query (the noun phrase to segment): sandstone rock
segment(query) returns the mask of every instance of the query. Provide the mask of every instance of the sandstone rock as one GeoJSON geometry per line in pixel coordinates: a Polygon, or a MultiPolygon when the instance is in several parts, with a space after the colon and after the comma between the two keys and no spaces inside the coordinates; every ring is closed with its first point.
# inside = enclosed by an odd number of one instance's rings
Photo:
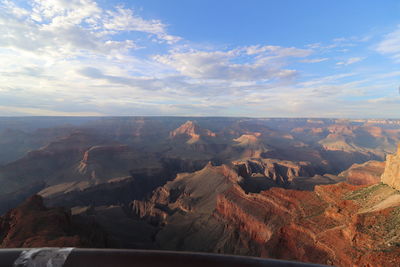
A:
{"type": "Polygon", "coordinates": [[[310,163],[301,161],[297,162],[267,158],[268,159],[254,158],[249,158],[249,159],[232,162],[239,175],[244,178],[241,185],[244,190],[250,192],[257,192],[276,186],[288,188],[292,185],[294,181],[300,177],[312,177],[315,173],[315,172],[310,163]]]}
{"type": "Polygon", "coordinates": [[[387,205],[387,201],[393,201],[394,190],[385,185],[360,186],[341,183],[325,186],[316,186],[314,191],[290,190],[276,187],[257,193],[245,192],[240,185],[242,177],[228,166],[213,166],[209,163],[203,170],[193,173],[180,174],[176,179],[157,189],[149,201],[134,201],[131,207],[137,216],[160,228],[155,238],[156,246],[164,249],[202,251],[247,255],[276,258],[342,266],[361,266],[370,260],[381,266],[400,263],[398,259],[391,258],[387,255],[398,255],[399,249],[395,246],[399,240],[395,222],[398,218],[398,211],[394,205],[387,205]]]}
{"type": "Polygon", "coordinates": [[[398,190],[400,190],[400,144],[399,144],[397,153],[393,155],[388,155],[386,159],[386,163],[385,170],[381,178],[381,181],[386,184],[398,190]]]}
{"type": "Polygon", "coordinates": [[[16,208],[11,210],[5,215],[0,217],[0,248],[42,247],[102,247],[106,246],[106,235],[95,225],[81,225],[73,221],[68,210],[61,208],[46,208],[43,204],[43,200],[40,196],[35,195],[16,208]]]}
{"type": "Polygon", "coordinates": [[[170,138],[183,137],[188,139],[186,143],[191,144],[198,142],[199,141],[201,137],[216,137],[215,133],[207,129],[203,129],[198,126],[195,122],[191,121],[188,121],[182,125],[181,126],[170,133],[170,138]]]}
{"type": "Polygon", "coordinates": [[[338,175],[342,177],[345,177],[347,182],[351,184],[358,185],[369,185],[379,183],[381,180],[381,176],[384,171],[385,167],[385,162],[375,161],[368,161],[362,164],[354,164],[347,170],[338,175]]]}

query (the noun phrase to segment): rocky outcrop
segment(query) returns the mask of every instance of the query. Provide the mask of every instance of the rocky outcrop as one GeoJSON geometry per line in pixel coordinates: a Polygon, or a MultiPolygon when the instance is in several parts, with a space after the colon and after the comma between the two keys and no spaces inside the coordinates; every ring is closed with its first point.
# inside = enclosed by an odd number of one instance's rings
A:
{"type": "Polygon", "coordinates": [[[399,143],[397,153],[393,155],[388,155],[386,159],[385,171],[384,172],[381,179],[383,183],[384,183],[398,190],[400,190],[400,145],[399,143]]]}
{"type": "Polygon", "coordinates": [[[225,235],[229,233],[236,233],[237,248],[231,247],[228,253],[237,253],[241,251],[252,255],[342,266],[364,266],[368,261],[373,259],[374,266],[397,266],[400,262],[399,257],[392,258],[388,255],[399,255],[400,251],[397,245],[399,231],[396,227],[396,223],[399,219],[399,211],[397,205],[380,205],[392,197],[393,191],[384,186],[375,185],[371,188],[350,185],[345,183],[340,183],[335,185],[323,186],[317,186],[314,192],[310,191],[300,191],[275,188],[256,194],[246,194],[237,187],[233,187],[224,193],[219,195],[215,215],[225,223],[225,235]],[[371,208],[364,210],[366,202],[371,208]],[[252,248],[247,250],[242,248],[252,248]]]}
{"type": "MultiPolygon", "coordinates": [[[[261,157],[261,155],[269,150],[267,145],[263,142],[262,138],[262,134],[258,132],[250,133],[243,134],[239,137],[232,140],[234,141],[233,148],[240,149],[241,149],[241,152],[239,158],[245,158],[252,157],[257,158],[261,157]]],[[[233,154],[235,153],[230,153],[233,154]]]]}
{"type": "Polygon", "coordinates": [[[180,174],[176,179],[157,189],[149,201],[134,201],[131,206],[136,216],[159,228],[155,238],[156,246],[165,249],[203,251],[258,256],[343,266],[364,266],[371,259],[376,266],[394,266],[400,264],[399,258],[390,258],[389,255],[398,255],[400,250],[397,246],[400,234],[396,226],[399,214],[397,206],[400,200],[400,194],[387,186],[380,184],[369,187],[341,183],[324,186],[316,186],[314,191],[290,190],[276,187],[257,193],[246,193],[239,184],[244,179],[228,166],[215,167],[209,164],[204,169],[195,173],[180,174]]]}
{"type": "Polygon", "coordinates": [[[257,187],[257,183],[262,187],[261,183],[265,183],[264,189],[268,189],[267,185],[283,186],[288,187],[293,180],[298,177],[312,177],[315,173],[309,162],[297,162],[272,159],[250,158],[250,159],[238,161],[234,161],[233,164],[237,170],[238,174],[243,177],[246,184],[247,190],[252,191],[251,187],[257,187]]]}
{"type": "MultiPolygon", "coordinates": [[[[241,178],[234,171],[225,165],[221,166],[214,166],[207,164],[202,170],[192,173],[187,173],[179,174],[176,179],[157,189],[149,201],[133,201],[132,206],[133,212],[136,216],[145,220],[151,224],[160,227],[160,229],[155,237],[156,246],[164,249],[177,250],[188,250],[197,251],[218,252],[218,248],[222,238],[223,226],[213,215],[217,202],[217,195],[224,192],[241,178]]],[[[223,252],[222,247],[220,252],[223,252]]]]}
{"type": "Polygon", "coordinates": [[[0,215],[4,214],[11,209],[15,208],[23,202],[29,197],[36,194],[46,186],[47,185],[43,182],[38,181],[38,182],[33,183],[25,186],[19,190],[15,191],[11,193],[0,195],[0,215]]]}
{"type": "Polygon", "coordinates": [[[84,152],[83,157],[77,167],[77,171],[81,174],[90,179],[105,179],[113,177],[123,176],[129,174],[129,169],[134,167],[135,160],[137,161],[139,157],[135,153],[129,146],[125,145],[103,145],[101,146],[94,146],[90,148],[84,152]]]}
{"type": "Polygon", "coordinates": [[[239,178],[235,172],[225,165],[216,167],[209,163],[202,170],[192,173],[184,173],[178,174],[174,180],[167,183],[162,187],[157,188],[153,193],[152,197],[147,202],[135,200],[132,204],[132,208],[134,213],[141,218],[149,219],[154,222],[159,220],[159,224],[164,223],[168,216],[181,212],[186,213],[195,210],[198,212],[201,211],[210,213],[215,206],[217,193],[225,191],[227,187],[231,185],[233,180],[237,181],[239,178]]]}
{"type": "Polygon", "coordinates": [[[234,141],[238,144],[235,145],[239,146],[252,147],[257,147],[261,143],[261,139],[260,141],[259,138],[261,135],[261,133],[257,132],[253,133],[244,134],[237,138],[232,141],[234,141]]]}
{"type": "MultiPolygon", "coordinates": [[[[400,245],[399,221],[400,192],[382,183],[369,185],[376,182],[382,170],[382,163],[366,161],[393,151],[393,144],[398,141],[400,130],[393,127],[366,127],[362,121],[287,119],[195,118],[201,125],[218,133],[202,129],[195,123],[182,118],[106,118],[89,125],[72,128],[51,138],[19,160],[0,166],[0,192],[5,199],[0,198],[0,210],[8,209],[43,186],[47,187],[39,193],[44,197],[45,207],[37,197],[0,217],[0,246],[8,247],[25,246],[97,246],[202,251],[278,258],[347,266],[399,266],[400,245]],[[112,238],[112,243],[104,243],[96,225],[100,225],[112,238]],[[327,174],[340,172],[358,162],[340,176],[327,174]],[[36,181],[44,181],[46,185],[34,185],[36,181]],[[53,207],[61,205],[71,209],[71,215],[68,209],[53,207]],[[31,183],[32,189],[22,189],[31,183]],[[337,183],[346,178],[348,183],[337,183]]],[[[387,183],[395,187],[397,156],[388,157],[387,183]]],[[[16,132],[6,132],[7,136],[20,134],[16,132]]],[[[22,134],[15,139],[26,140],[22,134]]]]}
{"type": "Polygon", "coordinates": [[[101,206],[123,204],[127,204],[135,198],[143,197],[146,188],[141,189],[144,185],[137,180],[131,177],[125,177],[123,178],[117,178],[101,183],[80,182],[66,183],[48,187],[37,193],[44,198],[44,203],[49,207],[57,207],[61,206],[65,207],[84,206],[101,206]]]}
{"type": "Polygon", "coordinates": [[[344,177],[348,183],[356,185],[369,185],[379,183],[381,180],[381,176],[384,171],[385,167],[385,162],[377,161],[368,161],[361,164],[353,164],[350,168],[343,172],[339,174],[340,177],[344,177]]]}
{"type": "Polygon", "coordinates": [[[207,129],[203,129],[198,126],[195,122],[191,121],[187,121],[178,128],[171,132],[170,133],[170,138],[174,139],[175,138],[182,137],[187,139],[186,143],[191,144],[195,143],[199,141],[201,137],[216,137],[215,133],[207,129]]]}
{"type": "Polygon", "coordinates": [[[19,206],[6,214],[0,218],[0,248],[42,247],[106,247],[106,236],[98,226],[94,225],[82,225],[73,221],[69,212],[62,208],[46,208],[43,204],[43,200],[40,196],[35,195],[19,206]]]}
{"type": "Polygon", "coordinates": [[[39,181],[43,181],[50,185],[78,180],[83,177],[78,173],[74,167],[81,157],[83,152],[98,142],[102,142],[99,138],[91,134],[87,133],[76,132],[48,144],[40,149],[31,151],[22,158],[4,166],[0,166],[0,179],[4,186],[0,187],[0,193],[10,193],[21,189],[25,186],[39,181]]]}

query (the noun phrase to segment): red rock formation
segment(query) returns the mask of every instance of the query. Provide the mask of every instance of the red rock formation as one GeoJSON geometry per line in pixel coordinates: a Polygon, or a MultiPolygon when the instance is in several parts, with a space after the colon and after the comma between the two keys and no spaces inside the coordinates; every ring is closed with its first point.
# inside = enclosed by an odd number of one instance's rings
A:
{"type": "Polygon", "coordinates": [[[216,137],[215,133],[207,129],[203,129],[198,126],[197,124],[192,121],[188,121],[182,125],[181,126],[170,133],[170,138],[182,137],[187,138],[188,138],[187,143],[191,144],[195,143],[200,140],[201,137],[216,137]]]}
{"type": "Polygon", "coordinates": [[[101,178],[106,178],[115,177],[115,173],[110,173],[109,169],[117,169],[116,167],[111,165],[116,165],[120,168],[119,172],[120,176],[128,174],[128,168],[125,166],[119,166],[124,164],[128,161],[133,161],[138,157],[130,147],[125,145],[104,145],[102,146],[94,146],[84,152],[83,157],[79,164],[77,168],[78,172],[92,179],[101,178]]]}
{"type": "Polygon", "coordinates": [[[106,244],[105,239],[101,232],[94,226],[83,227],[73,222],[69,213],[62,208],[54,208],[48,209],[43,204],[43,199],[39,196],[35,195],[22,204],[18,207],[10,211],[0,218],[0,248],[7,248],[34,247],[104,247],[106,244]]]}
{"type": "Polygon", "coordinates": [[[80,176],[76,171],[74,166],[82,156],[83,152],[90,147],[99,142],[99,138],[90,134],[77,132],[62,138],[61,138],[37,150],[32,151],[28,153],[22,158],[4,166],[0,166],[0,177],[4,186],[0,187],[0,193],[10,193],[14,191],[19,190],[26,185],[34,183],[38,181],[43,181],[50,185],[54,184],[79,180],[80,176]]]}
{"type": "Polygon", "coordinates": [[[397,153],[393,155],[388,155],[386,161],[385,171],[382,176],[382,182],[398,190],[400,190],[400,145],[399,143],[397,153]]]}
{"type": "Polygon", "coordinates": [[[398,220],[398,214],[395,208],[385,208],[381,210],[360,213],[362,206],[359,202],[346,199],[348,195],[355,191],[364,188],[343,183],[335,185],[317,187],[315,192],[287,190],[276,187],[258,194],[245,194],[237,187],[233,187],[224,194],[218,196],[216,215],[221,217],[229,229],[240,232],[243,237],[238,239],[247,243],[240,246],[252,246],[260,257],[261,256],[326,264],[333,264],[337,266],[362,266],[370,259],[379,264],[370,266],[397,266],[400,262],[400,258],[390,259],[389,255],[399,255],[400,249],[395,245],[388,242],[388,236],[399,240],[393,232],[396,228],[388,228],[387,224],[393,220],[398,220]],[[378,224],[374,231],[369,230],[378,224]]]}
{"type": "Polygon", "coordinates": [[[315,173],[309,162],[297,162],[272,159],[251,158],[247,160],[235,161],[233,163],[238,169],[239,175],[246,178],[250,177],[259,176],[263,176],[272,180],[278,185],[287,185],[297,177],[312,177],[315,173]]]}
{"type": "Polygon", "coordinates": [[[384,171],[385,167],[385,162],[375,161],[369,161],[362,164],[354,164],[347,170],[339,174],[339,176],[345,177],[348,183],[356,185],[369,185],[379,183],[381,180],[381,176],[384,171]]]}
{"type": "Polygon", "coordinates": [[[233,146],[236,148],[242,149],[242,152],[239,158],[257,157],[257,158],[261,157],[261,154],[266,152],[269,150],[267,145],[262,141],[262,134],[258,132],[251,132],[244,134],[243,134],[239,137],[232,140],[235,142],[233,146]]]}
{"type": "Polygon", "coordinates": [[[175,180],[156,190],[149,202],[134,201],[133,208],[138,216],[158,225],[161,229],[156,236],[157,245],[167,249],[208,251],[269,257],[342,266],[364,266],[371,259],[378,266],[397,266],[400,262],[400,257],[393,259],[387,255],[400,255],[396,244],[400,241],[396,224],[400,217],[400,213],[394,201],[400,201],[400,194],[384,185],[375,185],[371,187],[359,186],[342,183],[326,186],[316,186],[314,191],[303,191],[274,188],[258,193],[246,193],[239,185],[241,178],[231,169],[226,166],[214,167],[209,165],[197,173],[179,175],[175,180]],[[393,194],[399,194],[398,198],[393,198],[393,194]]]}

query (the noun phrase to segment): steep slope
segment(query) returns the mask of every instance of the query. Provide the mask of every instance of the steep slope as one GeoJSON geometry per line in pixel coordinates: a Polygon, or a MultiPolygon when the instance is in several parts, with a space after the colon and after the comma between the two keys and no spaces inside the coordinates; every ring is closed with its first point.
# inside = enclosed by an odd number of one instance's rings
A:
{"type": "Polygon", "coordinates": [[[396,130],[385,129],[385,128],[367,125],[353,125],[349,123],[335,124],[327,127],[328,135],[323,139],[318,142],[327,150],[335,151],[358,152],[369,154],[374,154],[375,156],[383,159],[385,154],[392,151],[393,147],[400,139],[400,133],[396,130]]]}
{"type": "Polygon", "coordinates": [[[144,188],[145,184],[131,177],[126,177],[122,178],[116,178],[102,183],[78,182],[67,183],[55,185],[42,190],[37,194],[44,198],[44,203],[49,207],[69,207],[69,208],[77,206],[99,206],[123,204],[127,204],[135,198],[142,198],[144,194],[149,189],[144,188]]]}
{"type": "Polygon", "coordinates": [[[385,162],[375,161],[368,161],[362,164],[353,164],[350,168],[343,172],[338,175],[341,177],[345,177],[347,182],[351,184],[358,185],[369,185],[379,183],[381,180],[381,176],[385,169],[385,162]]]}
{"type": "Polygon", "coordinates": [[[398,190],[400,190],[400,146],[399,144],[397,153],[393,155],[387,155],[385,170],[382,176],[382,182],[398,190]]]}
{"type": "Polygon", "coordinates": [[[129,146],[120,144],[102,139],[98,136],[83,132],[73,134],[50,143],[46,146],[38,150],[31,151],[24,157],[19,160],[0,167],[0,180],[3,185],[0,189],[0,193],[9,193],[20,190],[27,185],[43,181],[49,186],[66,183],[89,182],[93,184],[107,181],[114,178],[130,176],[140,179],[144,177],[148,178],[147,183],[151,190],[160,185],[186,166],[179,166],[180,161],[169,160],[154,154],[145,151],[137,150],[129,146]]]}
{"type": "Polygon", "coordinates": [[[362,266],[372,258],[374,262],[373,266],[396,266],[400,261],[399,257],[390,259],[390,255],[399,255],[400,250],[397,246],[399,231],[395,225],[399,219],[398,208],[391,206],[384,206],[378,209],[366,211],[362,206],[364,201],[369,200],[371,206],[375,207],[390,198],[394,191],[368,195],[369,190],[343,183],[335,185],[325,186],[317,186],[315,192],[287,190],[279,188],[273,188],[257,195],[253,194],[246,195],[235,188],[218,197],[217,214],[227,221],[227,228],[234,232],[239,230],[240,235],[236,242],[243,242],[238,247],[232,248],[231,252],[237,253],[241,247],[252,247],[247,253],[254,253],[261,256],[328,264],[333,264],[337,266],[362,266]]]}
{"type": "Polygon", "coordinates": [[[0,131],[0,165],[4,165],[13,161],[17,160],[25,155],[29,151],[38,149],[55,140],[62,137],[70,134],[77,130],[73,127],[66,127],[58,127],[42,129],[38,129],[34,131],[24,131],[13,128],[9,128],[2,131],[0,131]]]}
{"type": "Polygon", "coordinates": [[[233,161],[232,163],[235,167],[235,169],[243,179],[240,184],[245,191],[254,193],[274,187],[281,187],[290,189],[305,190],[313,190],[316,185],[333,184],[343,181],[344,178],[329,174],[318,174],[319,170],[314,168],[312,163],[305,161],[293,161],[268,158],[250,158],[243,160],[233,161]]]}
{"type": "Polygon", "coordinates": [[[397,266],[400,262],[400,249],[397,245],[400,240],[400,232],[396,225],[399,221],[400,192],[382,184],[367,187],[340,183],[332,185],[316,186],[314,191],[306,191],[290,190],[276,187],[257,193],[246,193],[240,185],[242,178],[232,169],[227,166],[214,167],[209,164],[203,170],[190,174],[181,174],[176,179],[157,189],[149,201],[133,201],[132,206],[133,214],[160,228],[155,239],[156,247],[164,249],[204,251],[269,257],[343,266],[363,266],[369,263],[373,266],[397,266]]]}
{"type": "Polygon", "coordinates": [[[53,208],[49,209],[44,206],[42,198],[36,195],[30,198],[22,204],[9,212],[0,218],[0,248],[38,247],[106,247],[106,237],[102,230],[97,226],[88,224],[83,225],[75,222],[71,219],[70,213],[62,208],[53,208]]]}
{"type": "Polygon", "coordinates": [[[200,128],[195,122],[191,121],[187,121],[178,128],[170,132],[170,138],[172,139],[176,139],[181,138],[185,139],[187,144],[192,144],[198,142],[202,138],[212,137],[216,137],[216,134],[209,130],[200,128]]]}
{"type": "Polygon", "coordinates": [[[16,207],[23,202],[29,197],[36,194],[44,188],[45,188],[46,184],[42,181],[38,181],[38,182],[23,186],[19,190],[6,194],[0,195],[0,215],[2,215],[9,211],[11,209],[16,207]]]}
{"type": "Polygon", "coordinates": [[[183,250],[208,251],[214,251],[223,233],[223,225],[220,224],[213,215],[217,201],[217,195],[225,191],[236,182],[239,178],[235,172],[226,166],[213,167],[210,163],[201,170],[194,173],[179,174],[176,179],[157,189],[151,198],[148,202],[140,201],[134,201],[132,204],[132,210],[138,217],[146,220],[150,223],[161,227],[161,229],[155,237],[156,245],[162,249],[183,250]]]}
{"type": "Polygon", "coordinates": [[[193,161],[202,161],[203,166],[208,161],[217,159],[219,154],[225,150],[229,146],[229,142],[227,142],[223,136],[217,136],[217,134],[207,129],[202,128],[196,123],[192,121],[187,121],[176,129],[170,132],[169,138],[164,142],[165,150],[165,157],[193,161]]]}
{"type": "Polygon", "coordinates": [[[115,144],[111,145],[100,145],[92,146],[84,152],[80,161],[74,167],[77,172],[78,173],[89,180],[91,179],[101,181],[105,181],[112,178],[121,177],[129,175],[139,175],[145,173],[149,176],[154,175],[158,175],[163,172],[167,172],[163,168],[162,162],[151,154],[141,151],[136,150],[126,145],[115,144]]]}
{"type": "Polygon", "coordinates": [[[95,144],[104,142],[97,137],[88,133],[77,132],[57,140],[37,150],[31,151],[22,158],[4,166],[0,167],[0,180],[3,186],[0,189],[0,193],[9,193],[18,190],[22,187],[42,180],[48,184],[53,184],[71,181],[79,179],[79,174],[73,166],[78,163],[84,151],[95,144]]]}
{"type": "Polygon", "coordinates": [[[309,162],[300,162],[286,161],[274,159],[270,159],[250,158],[250,159],[238,161],[234,161],[233,164],[239,168],[239,172],[242,177],[256,176],[259,175],[269,178],[273,180],[279,185],[283,185],[288,183],[297,177],[309,177],[314,174],[314,170],[309,162]]]}
{"type": "Polygon", "coordinates": [[[232,140],[234,141],[233,147],[241,148],[243,150],[241,153],[240,158],[255,157],[261,157],[261,155],[269,150],[262,140],[262,134],[258,132],[253,132],[255,133],[249,133],[243,134],[239,137],[232,140]]]}

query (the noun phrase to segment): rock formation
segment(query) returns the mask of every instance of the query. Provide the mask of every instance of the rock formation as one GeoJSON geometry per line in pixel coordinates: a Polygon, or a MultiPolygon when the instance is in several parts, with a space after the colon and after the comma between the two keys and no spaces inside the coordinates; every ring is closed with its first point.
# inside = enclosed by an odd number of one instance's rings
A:
{"type": "Polygon", "coordinates": [[[81,225],[73,221],[69,212],[62,208],[54,208],[48,209],[43,204],[43,200],[40,196],[35,195],[16,208],[11,210],[6,214],[0,218],[0,248],[42,247],[106,247],[106,235],[95,225],[81,225]]]}
{"type": "Polygon", "coordinates": [[[303,191],[273,188],[257,193],[246,193],[239,185],[241,178],[235,171],[227,166],[214,167],[209,164],[202,170],[196,173],[179,175],[175,180],[156,190],[149,201],[135,201],[132,205],[134,213],[139,217],[160,228],[155,238],[156,246],[166,249],[216,252],[277,258],[342,266],[396,266],[400,264],[398,243],[400,234],[396,226],[400,215],[398,207],[400,203],[400,194],[386,185],[374,185],[370,187],[352,185],[345,183],[315,187],[315,191],[303,191]]]}
{"type": "MultiPolygon", "coordinates": [[[[400,193],[398,189],[400,154],[389,156],[386,171],[382,178],[383,183],[376,183],[383,169],[383,163],[368,161],[393,151],[393,144],[399,141],[400,125],[387,120],[381,128],[381,122],[321,119],[195,118],[200,125],[213,130],[217,134],[183,118],[95,118],[89,125],[65,126],[67,130],[49,134],[46,142],[30,142],[25,148],[21,142],[21,152],[11,155],[0,168],[0,212],[14,207],[23,199],[39,190],[43,199],[36,196],[0,217],[0,247],[43,246],[77,246],[162,249],[200,251],[268,257],[345,266],[399,266],[400,245],[400,193]],[[17,155],[26,155],[15,161],[11,160],[17,155]]],[[[1,137],[8,148],[27,137],[14,131],[5,131],[1,137]],[[7,141],[9,135],[20,135],[7,141]]]]}
{"type": "Polygon", "coordinates": [[[9,211],[11,209],[17,206],[27,199],[29,197],[36,194],[41,190],[46,187],[45,183],[41,181],[37,181],[37,182],[30,184],[26,185],[22,188],[19,190],[15,191],[11,193],[5,194],[0,195],[0,215],[2,215],[9,211]]]}
{"type": "Polygon", "coordinates": [[[257,177],[265,177],[270,179],[274,181],[278,185],[287,185],[297,177],[312,177],[315,173],[309,162],[297,162],[280,160],[274,159],[269,159],[252,158],[247,160],[237,161],[232,162],[238,169],[239,174],[244,178],[257,177]]]}
{"type": "Polygon", "coordinates": [[[400,145],[399,143],[397,153],[393,155],[388,155],[386,159],[386,163],[385,170],[381,178],[382,182],[398,190],[400,190],[400,145]]]}
{"type": "Polygon", "coordinates": [[[178,128],[174,130],[170,133],[170,138],[174,138],[181,137],[189,139],[186,141],[188,144],[192,144],[197,142],[199,141],[201,137],[216,137],[215,133],[207,129],[203,129],[198,126],[195,122],[191,121],[187,121],[178,128]]]}
{"type": "Polygon", "coordinates": [[[385,167],[385,162],[377,161],[368,161],[361,164],[353,164],[350,168],[343,172],[338,175],[342,177],[345,177],[347,182],[351,184],[358,185],[369,185],[379,183],[381,180],[381,176],[384,171],[385,167]]]}
{"type": "Polygon", "coordinates": [[[398,258],[389,259],[388,255],[398,255],[400,250],[397,246],[399,232],[395,223],[399,218],[398,210],[399,200],[389,205],[381,205],[392,198],[393,190],[384,186],[376,185],[371,188],[356,187],[345,183],[340,183],[335,185],[323,186],[317,186],[315,192],[290,190],[275,188],[265,191],[260,194],[243,194],[238,187],[233,187],[228,191],[218,196],[216,214],[226,220],[227,233],[229,229],[234,232],[238,231],[240,236],[237,240],[242,243],[239,247],[252,248],[248,252],[261,256],[335,265],[340,266],[364,266],[369,260],[374,259],[370,266],[395,266],[400,263],[398,258]]]}

